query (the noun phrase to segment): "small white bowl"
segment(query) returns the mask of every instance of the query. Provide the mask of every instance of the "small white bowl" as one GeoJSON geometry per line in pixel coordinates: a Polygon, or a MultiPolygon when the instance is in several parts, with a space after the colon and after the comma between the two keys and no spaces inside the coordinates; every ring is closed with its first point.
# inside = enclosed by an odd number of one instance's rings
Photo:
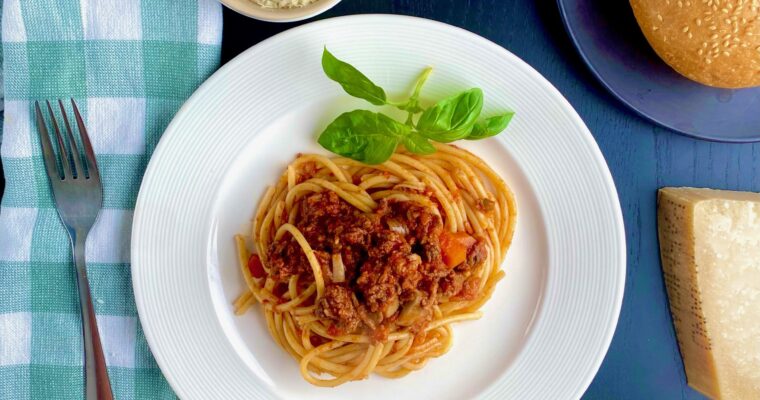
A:
{"type": "Polygon", "coordinates": [[[273,8],[275,9],[261,7],[253,0],[220,0],[220,2],[229,8],[239,13],[258,20],[279,23],[301,21],[318,15],[330,9],[342,0],[319,0],[306,6],[295,8],[273,8]]]}

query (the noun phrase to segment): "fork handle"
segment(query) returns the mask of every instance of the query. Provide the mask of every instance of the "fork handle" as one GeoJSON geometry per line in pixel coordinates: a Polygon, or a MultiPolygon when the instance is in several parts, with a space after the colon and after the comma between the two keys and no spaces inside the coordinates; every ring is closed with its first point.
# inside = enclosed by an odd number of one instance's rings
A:
{"type": "Polygon", "coordinates": [[[85,251],[86,233],[78,232],[73,232],[72,239],[77,281],[82,317],[82,325],[84,341],[85,395],[86,400],[111,400],[113,397],[98,329],[97,322],[91,297],[85,261],[85,251]]]}

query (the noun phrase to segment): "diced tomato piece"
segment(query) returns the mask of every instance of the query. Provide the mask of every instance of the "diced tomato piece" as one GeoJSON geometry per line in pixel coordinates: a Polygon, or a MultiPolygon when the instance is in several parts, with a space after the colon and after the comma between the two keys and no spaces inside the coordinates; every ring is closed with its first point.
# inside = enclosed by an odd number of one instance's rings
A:
{"type": "Polygon", "coordinates": [[[328,327],[327,332],[329,335],[334,337],[341,336],[343,332],[336,326],[336,325],[332,324],[328,327]]]}
{"type": "Polygon", "coordinates": [[[273,287],[272,293],[277,297],[280,298],[280,302],[283,303],[288,301],[286,300],[281,298],[287,291],[288,293],[288,285],[284,283],[279,283],[273,287]]]}
{"type": "Polygon", "coordinates": [[[249,258],[248,263],[248,267],[250,272],[253,277],[258,279],[263,278],[266,274],[259,256],[256,254],[252,254],[249,258]]]}
{"type": "MultiPolygon", "coordinates": [[[[311,335],[310,338],[310,342],[312,346],[317,347],[330,341],[328,339],[318,335],[311,335]]],[[[339,335],[334,335],[337,336],[339,335]]]]}
{"type": "Polygon", "coordinates": [[[476,243],[476,239],[464,232],[458,232],[454,233],[448,232],[443,232],[440,236],[439,240],[441,248],[442,258],[447,267],[452,268],[462,263],[466,260],[468,249],[476,243]]]}

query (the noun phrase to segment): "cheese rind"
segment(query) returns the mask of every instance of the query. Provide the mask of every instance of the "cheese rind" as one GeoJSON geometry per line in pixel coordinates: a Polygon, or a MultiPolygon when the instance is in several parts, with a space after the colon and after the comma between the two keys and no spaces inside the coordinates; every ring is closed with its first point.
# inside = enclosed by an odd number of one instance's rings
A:
{"type": "Polygon", "coordinates": [[[688,188],[662,188],[658,195],[658,225],[663,271],[675,328],[689,384],[707,396],[717,399],[760,399],[760,194],[688,188]]]}

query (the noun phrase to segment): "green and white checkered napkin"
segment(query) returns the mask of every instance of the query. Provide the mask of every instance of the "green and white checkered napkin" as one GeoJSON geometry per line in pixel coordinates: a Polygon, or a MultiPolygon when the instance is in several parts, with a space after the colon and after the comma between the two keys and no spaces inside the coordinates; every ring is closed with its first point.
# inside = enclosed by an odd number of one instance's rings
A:
{"type": "Polygon", "coordinates": [[[32,111],[34,100],[75,98],[81,109],[97,155],[104,188],[104,207],[87,243],[86,256],[96,312],[114,394],[117,399],[171,398],[175,397],[150,354],[136,311],[130,277],[130,238],[133,210],[144,169],[165,127],[189,95],[219,66],[222,22],[220,4],[212,0],[5,0],[2,9],[2,39],[5,103],[5,119],[1,154],[7,185],[0,210],[0,399],[83,399],[83,357],[80,313],[69,241],[55,210],[42,160],[32,111]]]}

